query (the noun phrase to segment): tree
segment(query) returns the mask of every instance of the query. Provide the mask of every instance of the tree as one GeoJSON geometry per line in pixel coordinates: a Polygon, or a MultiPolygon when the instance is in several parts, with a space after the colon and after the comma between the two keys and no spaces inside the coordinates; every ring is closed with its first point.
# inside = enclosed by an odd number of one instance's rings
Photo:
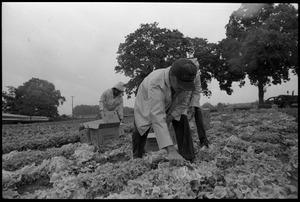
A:
{"type": "Polygon", "coordinates": [[[197,38],[189,38],[189,39],[193,45],[194,51],[194,55],[197,59],[199,63],[200,67],[201,75],[201,83],[202,93],[206,96],[211,96],[211,91],[207,88],[207,84],[214,78],[219,81],[220,89],[226,91],[230,95],[233,91],[231,88],[232,82],[237,81],[242,81],[245,77],[243,73],[234,70],[229,68],[228,62],[226,54],[232,54],[235,50],[235,46],[232,44],[227,44],[222,41],[218,44],[212,43],[208,43],[206,39],[195,37],[197,38]],[[223,50],[227,50],[227,52],[223,50]]]}
{"type": "Polygon", "coordinates": [[[289,70],[292,70],[293,74],[298,75],[298,11],[290,4],[268,4],[244,4],[230,16],[229,22],[226,26],[226,39],[222,41],[221,46],[222,53],[227,59],[228,70],[237,74],[241,81],[240,86],[243,86],[245,82],[240,79],[247,75],[250,81],[250,84],[258,87],[259,102],[261,105],[264,101],[264,87],[267,86],[280,84],[289,80],[289,70]]]}
{"type": "Polygon", "coordinates": [[[74,115],[86,115],[99,114],[100,110],[99,109],[99,105],[78,105],[74,107],[73,112],[74,115]]]}
{"type": "Polygon", "coordinates": [[[186,38],[177,30],[171,30],[164,28],[159,28],[157,23],[155,22],[151,24],[141,24],[139,29],[125,37],[125,43],[120,43],[117,53],[118,54],[117,59],[118,64],[115,68],[116,73],[122,73],[131,78],[125,85],[125,91],[129,99],[133,93],[136,94],[140,84],[146,76],[156,69],[165,68],[169,66],[177,59],[181,57],[186,57],[186,52],[188,52],[190,48],[190,41],[186,38]]]}
{"type": "Polygon", "coordinates": [[[15,94],[16,88],[15,88],[12,86],[7,86],[8,90],[8,92],[4,91],[2,91],[2,111],[5,112],[11,112],[13,113],[15,108],[16,108],[15,104],[17,103],[14,102],[15,98],[15,94]]]}
{"type": "Polygon", "coordinates": [[[57,108],[58,106],[63,104],[66,100],[61,94],[59,90],[55,90],[55,86],[51,83],[47,81],[36,78],[33,78],[17,88],[11,87],[13,86],[8,86],[8,92],[2,91],[2,109],[4,112],[24,115],[33,116],[46,116],[52,118],[58,117],[59,116],[57,108]]]}
{"type": "Polygon", "coordinates": [[[211,92],[208,88],[207,84],[211,82],[212,78],[214,77],[214,73],[215,67],[219,65],[219,56],[216,51],[217,47],[218,47],[217,44],[212,43],[208,43],[206,39],[195,37],[197,38],[190,38],[188,37],[192,45],[194,53],[194,57],[198,60],[199,64],[199,68],[201,73],[200,77],[201,83],[201,93],[205,95],[206,96],[211,96],[211,92]]]}
{"type": "Polygon", "coordinates": [[[211,71],[213,77],[218,80],[221,91],[222,90],[226,91],[227,94],[230,95],[233,93],[232,84],[234,82],[240,82],[240,88],[245,82],[244,80],[246,76],[245,72],[240,70],[240,66],[238,64],[235,60],[235,58],[237,58],[239,54],[238,47],[239,49],[239,43],[234,40],[230,38],[226,38],[221,41],[217,46],[214,46],[213,53],[215,57],[214,58],[214,62],[215,66],[211,68],[210,69],[210,73],[211,71]]]}

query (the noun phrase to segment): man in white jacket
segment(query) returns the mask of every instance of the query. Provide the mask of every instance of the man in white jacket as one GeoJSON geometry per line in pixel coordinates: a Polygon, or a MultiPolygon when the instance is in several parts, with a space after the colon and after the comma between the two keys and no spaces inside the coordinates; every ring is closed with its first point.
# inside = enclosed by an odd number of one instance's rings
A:
{"type": "Polygon", "coordinates": [[[120,123],[123,119],[123,98],[124,84],[121,82],[116,83],[113,87],[108,89],[103,92],[100,98],[99,105],[100,112],[103,111],[103,112],[110,111],[116,111],[119,117],[120,121],[120,123]]]}
{"type": "Polygon", "coordinates": [[[155,134],[160,149],[164,149],[167,151],[170,162],[175,165],[183,165],[185,160],[193,160],[195,157],[194,151],[188,119],[184,113],[187,109],[189,104],[189,92],[195,90],[194,80],[197,73],[197,68],[193,62],[185,58],[180,58],[173,63],[170,67],[162,69],[158,69],[150,73],[143,81],[140,85],[135,99],[134,112],[134,129],[132,137],[133,153],[133,158],[142,158],[146,141],[150,128],[152,127],[155,134]],[[178,148],[178,152],[175,148],[169,131],[169,126],[171,122],[175,130],[178,148]]]}

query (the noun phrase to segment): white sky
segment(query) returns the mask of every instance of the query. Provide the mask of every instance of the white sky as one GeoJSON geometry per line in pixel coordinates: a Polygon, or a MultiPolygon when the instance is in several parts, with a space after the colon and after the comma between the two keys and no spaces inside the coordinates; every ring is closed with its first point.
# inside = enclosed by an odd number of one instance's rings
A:
{"type": "MultiPolygon", "coordinates": [[[[37,78],[49,81],[54,84],[56,89],[66,98],[66,102],[58,108],[60,114],[71,114],[72,108],[72,97],[73,95],[73,106],[80,105],[98,105],[100,96],[104,90],[110,88],[119,81],[126,83],[129,79],[122,74],[116,74],[114,68],[117,64],[117,51],[120,44],[125,42],[125,37],[138,29],[141,24],[157,22],[160,28],[177,29],[186,37],[193,37],[204,38],[213,43],[217,43],[225,38],[225,26],[228,22],[231,14],[240,7],[241,3],[114,3],[93,2],[87,3],[80,2],[66,3],[53,2],[31,3],[7,3],[2,3],[2,90],[7,90],[6,86],[19,87],[32,78],[37,78]]],[[[258,100],[258,88],[250,85],[248,79],[244,88],[239,88],[237,83],[234,83],[234,93],[230,96],[224,91],[220,91],[218,82],[214,81],[208,85],[213,94],[211,98],[201,97],[201,105],[207,102],[215,105],[219,102],[226,103],[236,103],[253,102],[258,100]]],[[[272,86],[268,88],[264,98],[294,91],[298,95],[298,77],[292,76],[291,81],[279,86],[272,86]]],[[[134,98],[128,100],[124,94],[124,105],[130,107],[134,106],[134,98]]]]}

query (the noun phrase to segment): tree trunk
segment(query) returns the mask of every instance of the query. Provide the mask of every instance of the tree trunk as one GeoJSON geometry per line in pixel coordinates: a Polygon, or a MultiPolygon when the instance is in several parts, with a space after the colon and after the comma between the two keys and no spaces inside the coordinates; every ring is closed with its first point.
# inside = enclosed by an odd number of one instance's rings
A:
{"type": "Polygon", "coordinates": [[[264,86],[260,81],[258,84],[258,92],[259,100],[259,104],[263,104],[264,102],[264,86]]]}

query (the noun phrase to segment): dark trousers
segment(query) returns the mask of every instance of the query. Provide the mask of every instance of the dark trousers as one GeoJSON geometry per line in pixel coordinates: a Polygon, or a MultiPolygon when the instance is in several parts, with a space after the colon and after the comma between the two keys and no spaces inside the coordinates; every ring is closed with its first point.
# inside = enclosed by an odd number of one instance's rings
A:
{"type": "Polygon", "coordinates": [[[201,143],[205,138],[206,140],[206,133],[204,128],[204,124],[203,120],[202,113],[201,109],[199,107],[195,107],[195,121],[197,128],[198,136],[201,143]]]}
{"type": "Polygon", "coordinates": [[[144,135],[141,136],[138,131],[134,120],[134,124],[132,137],[132,141],[133,157],[136,158],[142,158],[142,157],[145,152],[145,145],[147,138],[149,132],[151,128],[150,128],[146,131],[144,135]]]}
{"type": "Polygon", "coordinates": [[[173,120],[172,123],[175,131],[178,148],[178,153],[183,156],[184,159],[191,161],[193,161],[194,158],[195,160],[195,154],[192,136],[189,124],[188,117],[185,115],[181,115],[180,121],[173,120]]]}
{"type": "MultiPolygon", "coordinates": [[[[195,158],[195,154],[194,149],[192,137],[188,119],[186,115],[181,115],[181,117],[180,121],[173,120],[172,123],[175,131],[178,148],[178,153],[183,156],[186,160],[190,160],[191,161],[195,158]]],[[[143,154],[145,153],[144,149],[148,134],[150,130],[150,129],[146,131],[146,132],[142,137],[139,133],[136,127],[136,125],[134,122],[134,127],[132,137],[133,157],[136,158],[142,158],[143,154]]]]}

